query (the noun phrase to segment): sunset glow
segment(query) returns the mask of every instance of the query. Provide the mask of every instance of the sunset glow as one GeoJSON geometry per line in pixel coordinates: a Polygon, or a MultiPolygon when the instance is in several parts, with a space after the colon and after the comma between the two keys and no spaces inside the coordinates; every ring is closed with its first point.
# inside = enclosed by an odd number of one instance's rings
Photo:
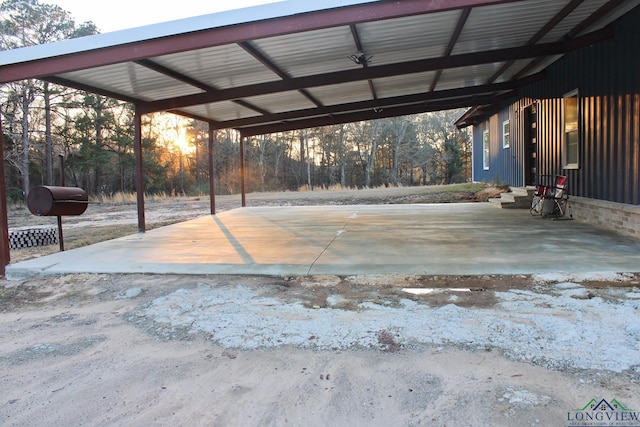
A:
{"type": "Polygon", "coordinates": [[[188,139],[184,128],[181,128],[178,137],[173,140],[172,144],[175,149],[184,155],[193,153],[195,150],[195,145],[190,141],[188,139]]]}

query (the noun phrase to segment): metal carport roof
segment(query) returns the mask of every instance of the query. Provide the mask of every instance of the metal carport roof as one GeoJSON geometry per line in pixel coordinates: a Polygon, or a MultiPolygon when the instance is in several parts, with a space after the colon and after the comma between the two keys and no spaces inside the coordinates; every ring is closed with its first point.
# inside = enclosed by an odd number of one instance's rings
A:
{"type": "MultiPolygon", "coordinates": [[[[144,198],[140,136],[141,114],[168,111],[207,122],[210,128],[210,144],[212,148],[212,129],[232,128],[247,136],[347,122],[465,107],[486,107],[516,95],[518,87],[545,77],[544,69],[562,55],[615,36],[609,23],[640,4],[640,0],[327,0],[321,2],[287,0],[261,6],[47,44],[0,52],[0,83],[35,78],[131,102],[136,108],[136,157],[139,229],[144,232],[144,198]]],[[[0,255],[0,274],[9,260],[5,187],[3,178],[0,184],[0,255]]]]}
{"type": "Polygon", "coordinates": [[[245,136],[345,122],[495,103],[532,80],[544,78],[543,68],[563,54],[613,36],[606,24],[640,4],[640,0],[406,0],[397,1],[337,0],[318,2],[287,0],[266,5],[20,49],[0,52],[0,83],[30,78],[37,78],[134,103],[141,114],[166,110],[208,122],[214,128],[235,128],[245,136]]]}

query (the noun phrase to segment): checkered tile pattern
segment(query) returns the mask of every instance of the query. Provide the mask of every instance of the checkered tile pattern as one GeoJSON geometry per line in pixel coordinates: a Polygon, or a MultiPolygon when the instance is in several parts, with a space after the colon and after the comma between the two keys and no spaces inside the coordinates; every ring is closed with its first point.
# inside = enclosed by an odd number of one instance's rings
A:
{"type": "Polygon", "coordinates": [[[30,229],[14,230],[9,232],[9,239],[10,249],[18,249],[31,247],[51,245],[58,243],[58,233],[56,228],[32,228],[30,229]]]}

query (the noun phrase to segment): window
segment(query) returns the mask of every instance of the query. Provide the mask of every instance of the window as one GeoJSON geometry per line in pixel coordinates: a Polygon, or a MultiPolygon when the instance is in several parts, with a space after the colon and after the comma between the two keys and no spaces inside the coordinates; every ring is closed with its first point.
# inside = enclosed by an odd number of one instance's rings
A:
{"type": "Polygon", "coordinates": [[[578,169],[579,141],[579,111],[578,92],[574,91],[564,96],[564,167],[567,169],[578,169]]]}
{"type": "Polygon", "coordinates": [[[483,133],[483,169],[485,170],[489,170],[489,144],[490,146],[489,137],[489,132],[490,131],[486,130],[483,133]]]}
{"type": "Polygon", "coordinates": [[[503,122],[503,148],[505,149],[510,147],[510,122],[511,121],[507,120],[503,122]]]}

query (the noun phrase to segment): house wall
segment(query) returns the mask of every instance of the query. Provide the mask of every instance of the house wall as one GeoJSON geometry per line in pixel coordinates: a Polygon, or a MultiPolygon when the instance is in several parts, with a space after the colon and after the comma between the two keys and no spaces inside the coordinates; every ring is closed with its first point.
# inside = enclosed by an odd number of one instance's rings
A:
{"type": "Polygon", "coordinates": [[[569,175],[569,193],[579,196],[635,205],[640,204],[640,90],[639,83],[640,59],[636,53],[640,38],[636,32],[631,38],[618,39],[625,36],[616,31],[616,42],[607,42],[582,50],[555,64],[549,70],[548,81],[527,88],[522,92],[538,101],[539,155],[541,173],[550,175],[562,174],[569,175]],[[579,169],[563,169],[563,120],[564,110],[563,95],[577,89],[579,97],[579,169]],[[628,69],[634,70],[635,77],[628,73],[628,69]]]}
{"type": "Polygon", "coordinates": [[[518,165],[517,158],[521,156],[521,150],[516,139],[516,131],[515,124],[511,118],[512,116],[510,109],[507,109],[495,115],[488,120],[474,127],[474,142],[473,146],[474,154],[474,181],[487,182],[498,184],[523,185],[518,183],[518,165]],[[485,130],[489,130],[490,144],[490,162],[488,171],[483,168],[483,135],[485,130]],[[510,134],[511,141],[509,148],[503,148],[503,121],[510,120],[512,130],[510,134]]]}
{"type": "MultiPolygon", "coordinates": [[[[637,28],[640,17],[639,6],[614,23],[615,38],[568,54],[547,68],[547,78],[519,90],[521,99],[503,107],[500,112],[474,127],[474,157],[481,160],[482,130],[491,123],[508,115],[512,121],[512,144],[510,150],[502,150],[497,143],[499,133],[490,137],[496,139],[496,144],[492,144],[490,171],[484,171],[476,165],[474,177],[476,181],[507,183],[513,186],[521,186],[524,173],[522,158],[522,111],[527,102],[535,102],[538,110],[538,150],[539,174],[551,176],[562,174],[568,176],[568,192],[574,199],[574,218],[596,223],[612,221],[612,212],[627,212],[617,221],[625,223],[640,214],[640,209],[621,210],[623,205],[640,206],[640,58],[637,47],[640,43],[640,33],[637,28]],[[564,95],[578,89],[579,101],[579,148],[577,169],[565,169],[563,164],[564,112],[564,95]]],[[[640,229],[639,221],[633,220],[634,230],[640,229]]]]}
{"type": "Polygon", "coordinates": [[[524,118],[523,114],[524,108],[532,104],[533,100],[526,98],[517,101],[507,106],[498,113],[473,127],[473,149],[474,169],[473,180],[477,182],[483,182],[508,185],[518,187],[524,186],[524,157],[523,126],[524,118]],[[491,142],[490,151],[490,170],[483,170],[482,153],[483,146],[482,142],[483,134],[486,129],[489,129],[491,142]],[[503,124],[507,119],[510,123],[510,144],[508,148],[503,148],[503,124]]]}

